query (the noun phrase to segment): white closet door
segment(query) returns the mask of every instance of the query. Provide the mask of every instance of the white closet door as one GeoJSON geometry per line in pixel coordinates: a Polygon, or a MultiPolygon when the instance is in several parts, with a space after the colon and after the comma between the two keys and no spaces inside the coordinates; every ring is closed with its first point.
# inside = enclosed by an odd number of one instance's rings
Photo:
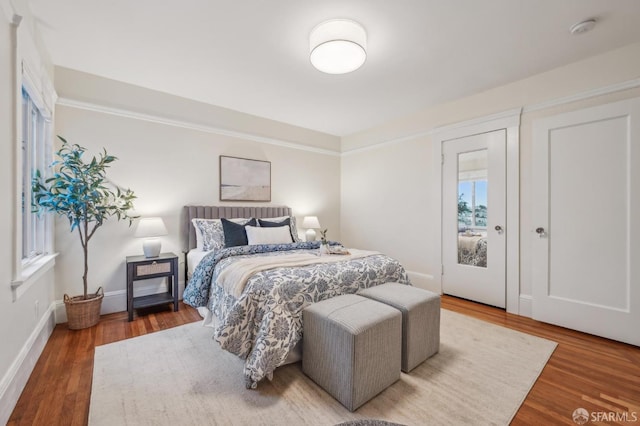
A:
{"type": "Polygon", "coordinates": [[[636,99],[549,117],[534,123],[533,167],[534,211],[533,248],[533,317],[539,320],[640,346],[640,205],[640,100],[636,99]]]}

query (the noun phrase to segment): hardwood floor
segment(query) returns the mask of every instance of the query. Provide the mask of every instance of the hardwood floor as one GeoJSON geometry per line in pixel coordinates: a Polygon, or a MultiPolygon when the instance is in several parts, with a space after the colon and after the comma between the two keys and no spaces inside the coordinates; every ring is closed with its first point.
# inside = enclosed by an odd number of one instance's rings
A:
{"type": "Polygon", "coordinates": [[[583,408],[601,421],[606,415],[609,420],[617,417],[619,421],[603,421],[599,424],[640,424],[640,348],[536,321],[532,319],[510,314],[498,309],[460,299],[444,296],[441,303],[444,308],[516,330],[557,342],[559,344],[513,420],[511,425],[544,425],[561,424],[576,425],[571,416],[575,409],[583,408]],[[632,421],[624,422],[625,418],[632,421]]]}
{"type": "MultiPolygon", "coordinates": [[[[489,322],[558,342],[558,346],[513,420],[512,425],[541,425],[562,424],[575,425],[571,414],[578,408],[585,408],[593,416],[597,416],[602,424],[640,425],[640,348],[538,322],[524,317],[508,314],[502,310],[443,295],[442,307],[489,322]]],[[[133,322],[128,322],[126,312],[104,316],[98,325],[88,330],[70,331],[63,325],[57,325],[42,354],[7,425],[83,425],[87,423],[92,379],[94,347],[200,320],[196,310],[181,304],[179,312],[157,311],[135,317],[133,322]]]]}
{"type": "Polygon", "coordinates": [[[135,316],[132,322],[127,321],[127,311],[103,316],[99,324],[89,329],[73,331],[67,329],[66,324],[57,325],[43,351],[7,425],[87,425],[88,419],[95,346],[106,344],[173,327],[196,321],[201,319],[196,310],[180,302],[179,311],[174,313],[168,306],[162,310],[151,310],[145,314],[135,316]]]}

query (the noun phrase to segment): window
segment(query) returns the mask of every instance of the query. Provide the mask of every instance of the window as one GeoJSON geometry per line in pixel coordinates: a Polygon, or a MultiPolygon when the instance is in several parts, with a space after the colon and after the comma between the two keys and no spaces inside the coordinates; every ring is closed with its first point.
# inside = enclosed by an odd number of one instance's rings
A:
{"type": "Polygon", "coordinates": [[[487,180],[473,180],[469,181],[460,181],[458,187],[458,216],[459,228],[465,227],[476,228],[486,228],[487,224],[487,180]]]}
{"type": "Polygon", "coordinates": [[[22,93],[22,141],[21,145],[22,155],[22,187],[21,202],[22,222],[22,263],[28,263],[45,253],[47,235],[46,226],[46,218],[40,216],[32,211],[33,198],[31,188],[32,179],[38,170],[45,174],[51,158],[49,146],[50,120],[48,120],[23,86],[22,93]]]}
{"type": "Polygon", "coordinates": [[[488,166],[488,151],[486,148],[458,154],[458,230],[463,231],[486,228],[487,224],[487,204],[488,166]]]}
{"type": "Polygon", "coordinates": [[[14,302],[20,298],[55,266],[56,253],[53,252],[53,215],[38,215],[32,212],[32,178],[39,169],[45,178],[50,174],[49,167],[52,161],[52,148],[53,112],[57,97],[51,78],[50,71],[52,67],[33,40],[30,27],[17,21],[13,24],[11,37],[15,52],[11,60],[15,74],[12,80],[17,83],[11,92],[22,96],[12,96],[15,102],[12,113],[13,120],[17,120],[17,128],[12,129],[11,143],[14,144],[14,157],[11,161],[11,168],[17,182],[10,201],[12,206],[15,232],[13,242],[11,281],[12,297],[14,302]]]}

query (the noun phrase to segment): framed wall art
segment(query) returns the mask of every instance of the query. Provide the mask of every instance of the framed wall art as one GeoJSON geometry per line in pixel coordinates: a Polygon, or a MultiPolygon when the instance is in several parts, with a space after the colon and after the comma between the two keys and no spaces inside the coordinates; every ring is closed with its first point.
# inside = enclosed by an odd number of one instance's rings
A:
{"type": "Polygon", "coordinates": [[[271,201],[271,163],[267,161],[256,160],[226,156],[221,155],[219,168],[220,172],[220,201],[254,201],[267,202],[271,201]]]}

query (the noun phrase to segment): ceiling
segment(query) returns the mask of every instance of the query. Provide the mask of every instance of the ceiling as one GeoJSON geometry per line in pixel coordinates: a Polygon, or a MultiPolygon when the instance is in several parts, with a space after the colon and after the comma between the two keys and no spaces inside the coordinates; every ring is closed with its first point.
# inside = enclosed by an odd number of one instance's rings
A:
{"type": "Polygon", "coordinates": [[[520,79],[640,40],[640,0],[331,0],[241,0],[134,0],[28,0],[54,64],[338,136],[346,136],[412,112],[520,79]],[[368,33],[368,56],[364,66],[355,72],[343,75],[327,75],[316,70],[310,65],[308,35],[315,25],[331,18],[349,18],[361,23],[368,33]],[[595,30],[576,36],[569,34],[569,26],[588,18],[597,18],[595,30]]]}

